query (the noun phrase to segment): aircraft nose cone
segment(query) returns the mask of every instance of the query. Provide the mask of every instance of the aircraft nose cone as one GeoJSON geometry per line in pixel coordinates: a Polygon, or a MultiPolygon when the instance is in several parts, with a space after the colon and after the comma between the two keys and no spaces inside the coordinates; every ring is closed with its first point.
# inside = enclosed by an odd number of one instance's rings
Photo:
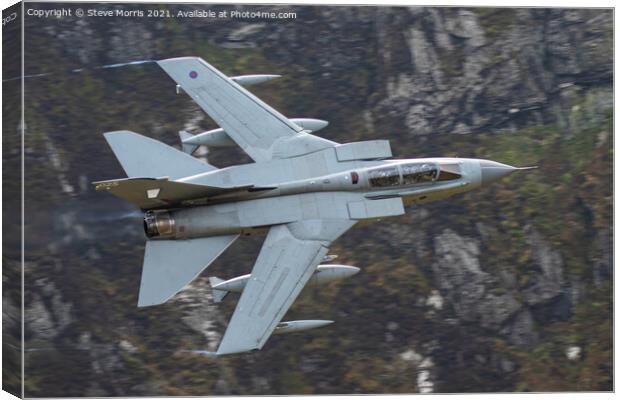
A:
{"type": "Polygon", "coordinates": [[[493,161],[485,160],[480,160],[481,176],[481,185],[484,186],[498,180],[508,174],[518,169],[517,168],[504,164],[493,161]]]}

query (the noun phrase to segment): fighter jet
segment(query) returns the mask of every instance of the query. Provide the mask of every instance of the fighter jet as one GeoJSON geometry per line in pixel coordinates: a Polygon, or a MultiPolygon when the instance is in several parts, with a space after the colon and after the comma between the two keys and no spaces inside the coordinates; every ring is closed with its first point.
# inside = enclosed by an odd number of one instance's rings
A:
{"type": "Polygon", "coordinates": [[[250,274],[225,281],[213,277],[211,281],[215,300],[219,301],[230,291],[242,293],[216,354],[221,355],[261,349],[272,334],[300,331],[330,324],[328,320],[280,321],[307,283],[321,284],[353,275],[360,269],[342,265],[319,265],[323,260],[332,261],[327,253],[331,244],[360,221],[375,221],[404,214],[406,205],[431,202],[487,185],[520,168],[488,160],[456,158],[394,159],[388,140],[373,140],[340,144],[311,134],[327,125],[323,120],[287,118],[248,91],[244,86],[274,79],[277,75],[252,75],[229,77],[199,57],[183,57],[158,61],[158,65],[176,82],[177,92],[189,95],[221,128],[197,135],[181,132],[181,150],[130,131],[105,132],[105,138],[129,178],[95,182],[96,189],[106,191],[138,206],[145,212],[143,226],[147,238],[137,307],[153,306],[164,303],[191,282],[240,236],[267,234],[250,274]],[[241,148],[255,162],[220,169],[190,154],[199,146],[211,148],[234,146],[241,148]]]}

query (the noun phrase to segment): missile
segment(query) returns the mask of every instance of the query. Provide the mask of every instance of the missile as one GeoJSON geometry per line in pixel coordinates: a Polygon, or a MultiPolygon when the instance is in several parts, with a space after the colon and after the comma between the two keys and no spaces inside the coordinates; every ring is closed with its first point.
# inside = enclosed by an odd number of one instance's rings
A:
{"type": "Polygon", "coordinates": [[[338,265],[327,265],[319,265],[314,273],[308,282],[308,286],[319,286],[329,282],[343,279],[347,278],[356,274],[360,271],[360,268],[352,266],[338,265]]]}
{"type": "MultiPolygon", "coordinates": [[[[359,267],[340,265],[319,265],[308,282],[308,286],[319,286],[329,282],[346,278],[356,274],[360,271],[359,267]]],[[[230,279],[225,281],[216,277],[210,277],[209,281],[212,288],[213,298],[216,303],[221,302],[226,295],[230,292],[242,292],[252,274],[247,274],[230,279]]]]}
{"type": "Polygon", "coordinates": [[[313,132],[317,131],[326,127],[329,123],[328,121],[316,119],[306,118],[292,118],[290,120],[299,126],[308,131],[313,132]]]}
{"type": "Polygon", "coordinates": [[[209,277],[209,282],[212,288],[212,291],[214,302],[218,303],[221,302],[226,295],[231,292],[239,293],[243,291],[251,275],[252,274],[249,274],[236,277],[226,281],[222,279],[215,277],[209,277]]]}
{"type": "Polygon", "coordinates": [[[281,77],[281,75],[267,75],[264,74],[260,75],[246,75],[230,77],[230,79],[243,86],[248,86],[264,82],[281,77]]]}
{"type": "Polygon", "coordinates": [[[218,128],[195,135],[185,131],[179,132],[183,151],[190,154],[200,145],[204,145],[208,147],[232,147],[237,145],[222,128],[218,128]]]}
{"type": "Polygon", "coordinates": [[[327,320],[298,320],[296,321],[288,321],[280,322],[276,327],[273,333],[276,334],[289,333],[303,331],[311,329],[322,327],[333,323],[335,321],[327,320]]]}
{"type": "MultiPolygon", "coordinates": [[[[203,145],[210,147],[233,147],[237,145],[228,135],[223,128],[218,128],[194,135],[186,131],[180,131],[179,134],[181,141],[182,149],[185,153],[192,154],[198,146],[203,145]]],[[[294,118],[289,120],[301,127],[301,128],[310,132],[317,131],[327,126],[329,123],[323,120],[307,118],[294,118]]],[[[177,84],[177,92],[182,89],[177,84]]],[[[255,75],[258,76],[269,76],[267,75],[255,75]]]]}

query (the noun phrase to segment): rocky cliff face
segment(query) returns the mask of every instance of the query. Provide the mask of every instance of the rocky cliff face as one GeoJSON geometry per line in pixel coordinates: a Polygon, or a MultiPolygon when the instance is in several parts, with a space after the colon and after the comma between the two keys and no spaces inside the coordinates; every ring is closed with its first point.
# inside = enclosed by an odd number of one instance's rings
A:
{"type": "MultiPolygon", "coordinates": [[[[64,396],[347,393],[371,393],[611,389],[611,303],[612,249],[611,204],[612,14],[611,10],[363,7],[293,7],[299,17],[294,21],[201,20],[169,21],[81,19],[78,23],[31,21],[27,57],[27,73],[48,72],[56,75],[27,81],[27,196],[29,252],[26,272],[27,394],[64,396]],[[319,117],[332,122],[322,135],[340,142],[388,137],[397,156],[433,155],[487,157],[514,164],[538,164],[540,171],[508,180],[486,191],[412,209],[408,216],[348,232],[332,249],[344,263],[360,266],[363,272],[349,281],[303,292],[288,317],[334,317],[335,326],[305,335],[274,337],[262,352],[216,360],[187,350],[214,350],[235,304],[235,298],[214,306],[204,275],[165,306],[136,310],[143,242],[139,213],[116,200],[93,193],[87,182],[123,175],[99,134],[112,129],[131,129],[176,145],[176,131],[184,127],[206,129],[214,126],[193,103],[174,94],[174,84],[152,64],[101,70],[101,65],[190,54],[202,56],[227,73],[282,73],[282,81],[256,88],[256,93],[289,117],[319,117]],[[582,332],[590,325],[598,326],[592,333],[582,332]],[[67,72],[86,65],[84,73],[67,72]]],[[[239,241],[209,271],[230,278],[249,271],[261,241],[239,241]]],[[[231,163],[229,152],[213,160],[231,163]]]]}
{"type": "Polygon", "coordinates": [[[358,88],[360,98],[371,100],[366,104],[376,119],[397,119],[413,136],[422,135],[478,133],[511,130],[544,123],[568,124],[568,112],[561,107],[561,89],[573,86],[610,85],[613,74],[611,67],[611,13],[597,10],[526,9],[384,8],[360,8],[354,11],[348,8],[325,8],[306,11],[315,17],[310,23],[261,26],[256,38],[247,38],[266,50],[267,57],[283,62],[306,61],[324,76],[349,75],[341,97],[358,88]],[[316,36],[320,46],[310,48],[299,45],[316,36]],[[371,67],[360,77],[359,65],[371,67]],[[332,40],[333,34],[347,38],[343,40],[332,40]],[[362,79],[367,87],[357,83],[362,79]]]}

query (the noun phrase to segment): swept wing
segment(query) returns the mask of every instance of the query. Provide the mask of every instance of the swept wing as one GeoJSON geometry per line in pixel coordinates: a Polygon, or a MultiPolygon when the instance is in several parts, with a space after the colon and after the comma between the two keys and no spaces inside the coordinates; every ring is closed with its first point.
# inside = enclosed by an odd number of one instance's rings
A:
{"type": "Polygon", "coordinates": [[[306,133],[302,128],[268,105],[221,72],[200,58],[196,57],[182,57],[158,61],[158,65],[221,127],[248,155],[257,162],[267,161],[273,158],[286,158],[300,155],[337,145],[337,143],[306,133]]]}
{"type": "Polygon", "coordinates": [[[270,229],[252,271],[250,279],[245,288],[216,354],[226,354],[242,352],[262,348],[286,312],[314,272],[317,266],[326,254],[330,243],[355,224],[353,220],[333,220],[329,221],[315,220],[275,226],[270,229]]]}

